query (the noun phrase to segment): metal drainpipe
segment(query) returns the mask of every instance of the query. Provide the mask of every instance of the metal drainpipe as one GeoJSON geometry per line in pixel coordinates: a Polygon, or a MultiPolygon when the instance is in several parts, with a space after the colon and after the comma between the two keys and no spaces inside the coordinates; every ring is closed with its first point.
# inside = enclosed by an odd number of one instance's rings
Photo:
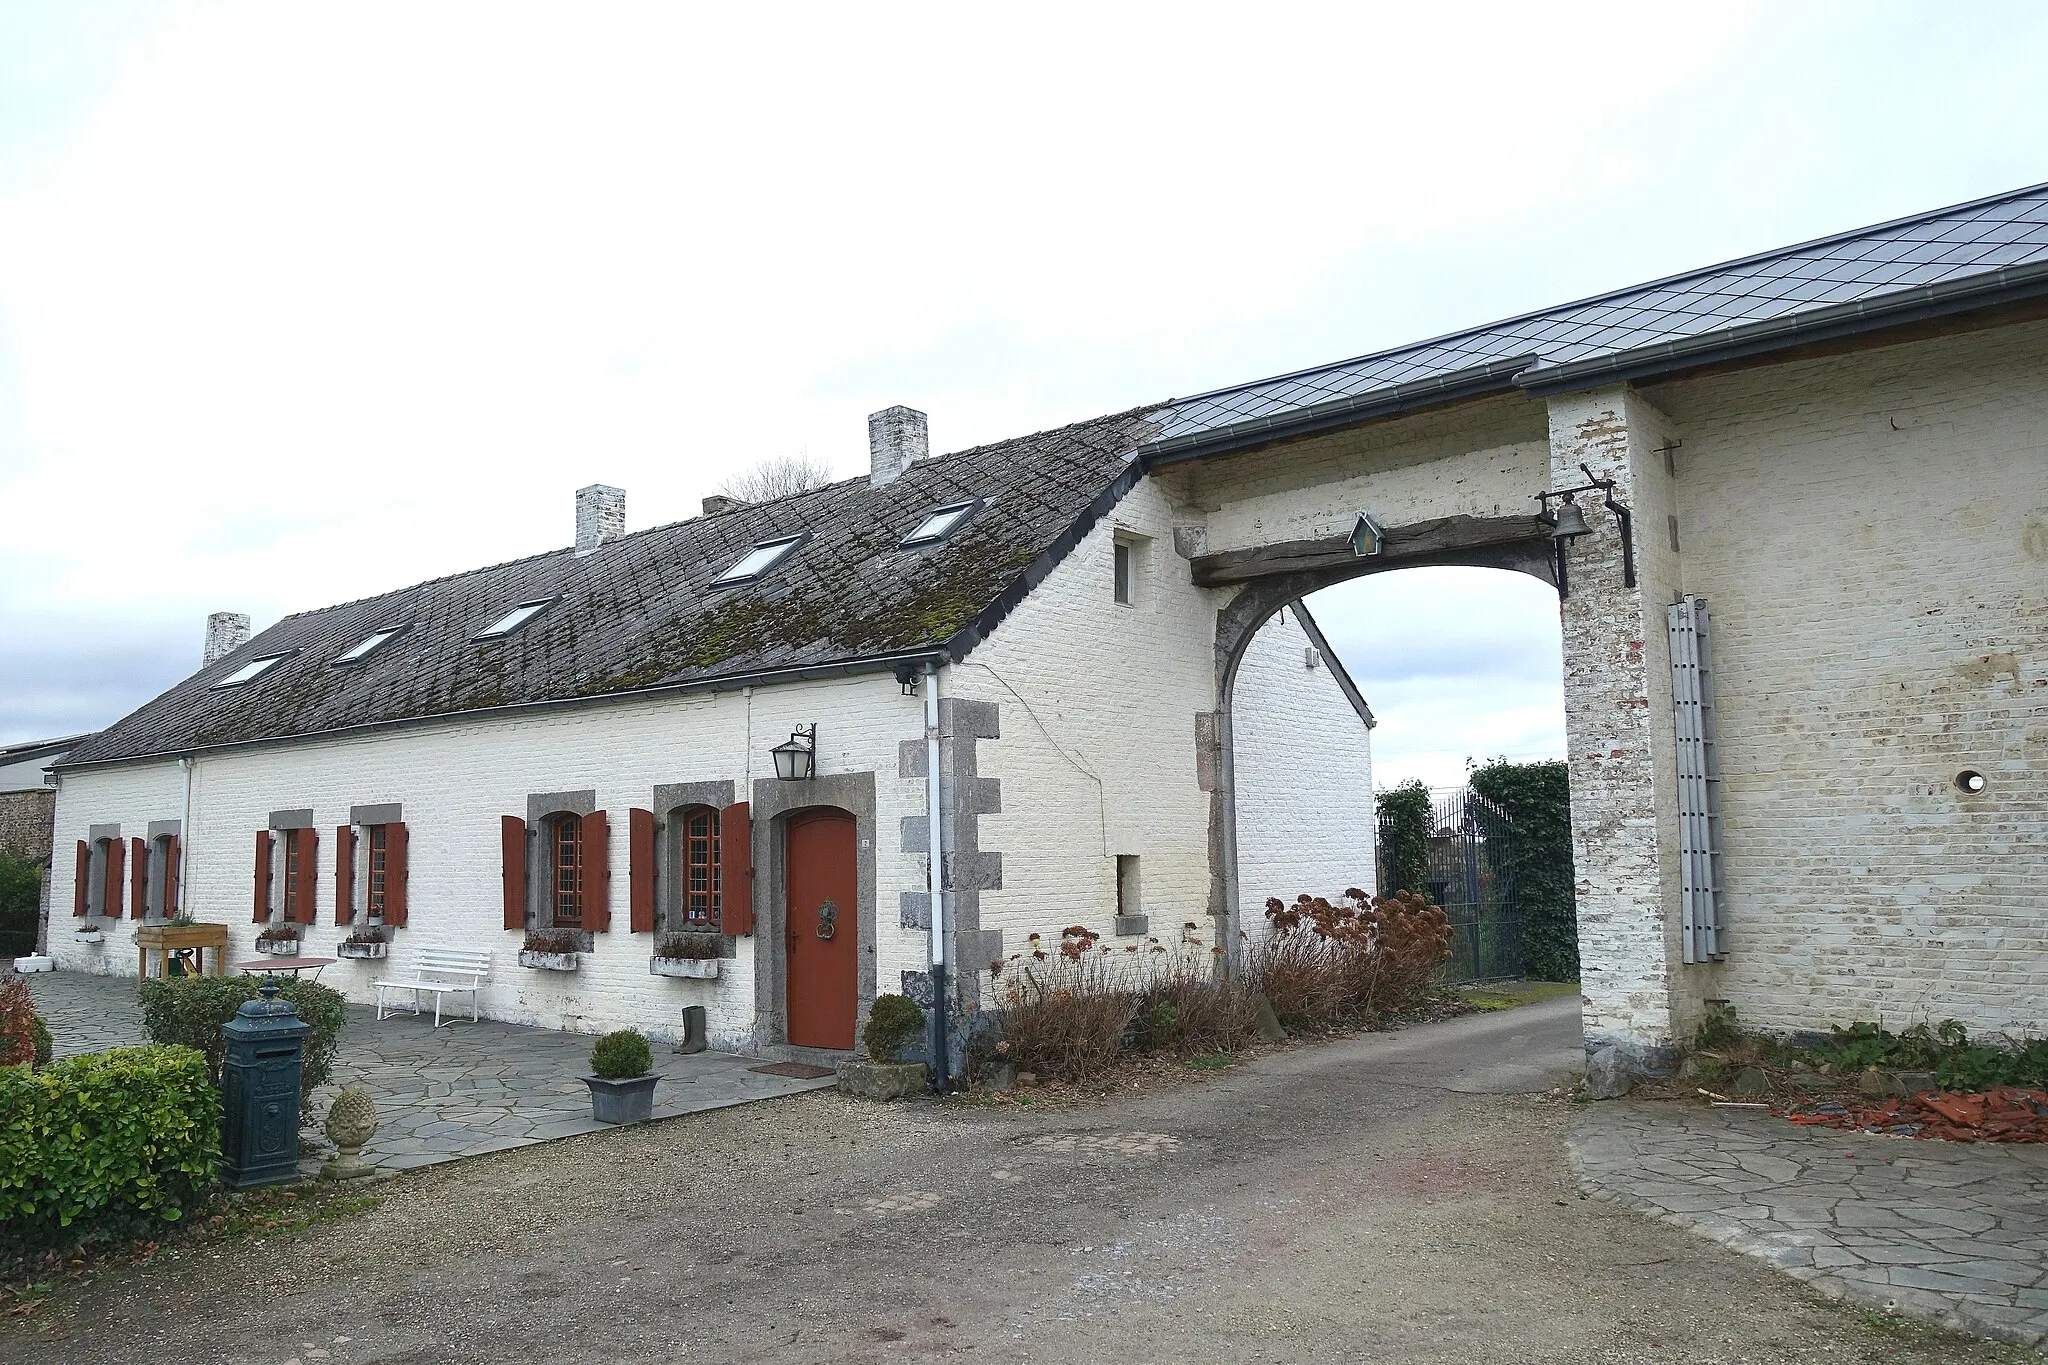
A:
{"type": "MultiPolygon", "coordinates": [[[[190,903],[190,886],[189,877],[191,840],[193,775],[197,758],[189,754],[180,758],[183,781],[183,803],[177,844],[180,862],[178,873],[179,907],[174,913],[167,900],[163,908],[167,916],[183,913],[184,907],[190,903]]],[[[169,887],[172,871],[167,864],[164,874],[164,886],[169,887]]]]}
{"type": "Polygon", "coordinates": [[[927,660],[924,677],[928,804],[928,890],[930,905],[930,961],[934,1018],[934,1074],[936,1089],[942,1094],[949,1090],[949,1042],[948,1033],[946,916],[943,895],[944,872],[940,778],[940,733],[937,664],[927,660]]]}

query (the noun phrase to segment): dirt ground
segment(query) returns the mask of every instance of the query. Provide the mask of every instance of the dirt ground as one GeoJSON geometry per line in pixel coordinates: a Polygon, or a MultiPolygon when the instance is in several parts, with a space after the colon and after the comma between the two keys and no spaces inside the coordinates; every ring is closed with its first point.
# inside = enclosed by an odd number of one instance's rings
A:
{"type": "Polygon", "coordinates": [[[1081,1105],[863,1105],[822,1093],[558,1142],[417,1172],[379,1186],[384,1202],[368,1214],[266,1242],[241,1242],[111,1273],[0,1329],[0,1359],[44,1362],[480,1363],[658,1361],[1291,1361],[1964,1362],[2033,1359],[2016,1351],[1829,1304],[1775,1271],[1678,1230],[1578,1195],[1562,1147],[1575,1108],[1554,1091],[1577,1058],[1577,1009],[1568,999],[1263,1056],[1250,1063],[1081,1105]]]}

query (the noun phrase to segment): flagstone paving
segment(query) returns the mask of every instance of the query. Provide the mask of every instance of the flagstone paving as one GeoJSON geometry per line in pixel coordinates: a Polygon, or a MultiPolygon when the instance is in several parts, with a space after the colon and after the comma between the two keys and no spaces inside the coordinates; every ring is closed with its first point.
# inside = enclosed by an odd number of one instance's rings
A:
{"type": "MultiPolygon", "coordinates": [[[[365,1086],[376,1103],[380,1125],[364,1156],[386,1170],[401,1170],[607,1128],[591,1119],[589,1094],[583,1082],[592,1037],[488,1021],[431,1026],[431,1016],[377,1019],[370,1007],[352,1005],[331,1078],[313,1097],[313,1112],[323,1118],[335,1092],[351,1081],[365,1086]]],[[[26,977],[38,1010],[51,1028],[57,1056],[62,1057],[144,1042],[133,979],[47,972],[26,977]]],[[[663,1074],[653,1115],[658,1119],[833,1086],[834,1079],[800,1079],[755,1073],[762,1060],[714,1052],[679,1056],[656,1047],[656,1069],[663,1074]]]]}
{"type": "Polygon", "coordinates": [[[1572,1158],[1587,1192],[1636,1207],[1769,1262],[1831,1296],[2037,1347],[2048,1339],[2048,1148],[1943,1142],[1798,1127],[1763,1112],[1611,1100],[1586,1113],[1571,1140],[1572,1158]]]}

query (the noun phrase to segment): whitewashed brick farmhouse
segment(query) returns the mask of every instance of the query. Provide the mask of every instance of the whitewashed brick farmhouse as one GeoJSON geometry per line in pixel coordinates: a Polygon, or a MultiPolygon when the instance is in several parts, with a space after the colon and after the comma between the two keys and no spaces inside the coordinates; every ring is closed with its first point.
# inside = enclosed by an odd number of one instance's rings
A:
{"type": "MultiPolygon", "coordinates": [[[[1213,594],[1193,585],[1173,548],[1174,508],[1131,457],[1154,428],[1139,414],[1119,415],[978,450],[927,458],[924,415],[898,407],[871,420],[872,475],[758,507],[711,499],[701,517],[628,535],[619,489],[579,490],[577,547],[291,617],[248,640],[245,618],[215,617],[203,669],[78,751],[61,776],[58,903],[84,924],[183,913],[232,926],[230,957],[249,957],[266,926],[294,924],[304,953],[322,955],[372,925],[385,957],[338,963],[322,979],[365,1001],[424,945],[486,947],[496,962],[480,1008],[495,1018],[592,1031],[627,1026],[677,1036],[689,1006],[704,1006],[711,1042],[729,1048],[853,1047],[857,1019],[879,990],[930,994],[932,830],[944,849],[943,937],[970,1009],[992,959],[1081,923],[1110,943],[1181,942],[1191,922],[1211,945],[1209,850],[1213,733],[1213,594]],[[529,930],[562,937],[548,968],[516,966],[529,930]],[[654,947],[681,935],[709,956],[672,969],[654,947]],[[776,747],[807,749],[808,777],[778,777],[776,747]]],[[[1371,715],[1304,608],[1266,625],[1245,704],[1266,729],[1244,758],[1273,816],[1250,841],[1270,893],[1372,884],[1371,715]]],[[[59,926],[52,948],[64,969],[135,971],[125,933],[85,947],[59,926]]]]}
{"type": "MultiPolygon", "coordinates": [[[[1534,574],[1560,589],[1587,1041],[1654,1067],[1717,1000],[1773,1029],[1956,1016],[1976,1031],[2048,1027],[2048,188],[2035,186],[1367,356],[937,459],[918,459],[914,414],[877,415],[874,477],[770,506],[740,509],[287,619],[73,752],[59,771],[57,904],[100,915],[119,839],[145,838],[147,909],[163,905],[174,832],[187,908],[255,930],[251,859],[270,840],[270,902],[296,847],[297,914],[332,934],[334,847],[352,843],[359,917],[368,831],[403,828],[408,874],[394,960],[416,939],[502,945],[549,921],[561,858],[582,869],[582,970],[498,972],[485,1011],[580,1028],[665,1024],[683,1000],[710,1008],[714,1035],[736,1046],[802,1042],[823,857],[853,860],[841,900],[854,984],[830,1006],[842,1042],[861,1002],[948,961],[970,1006],[980,967],[1025,934],[1088,925],[1156,933],[1196,920],[1204,940],[1235,948],[1266,895],[1369,883],[1366,724],[1306,614],[1280,610],[1337,581],[1416,565],[1471,564],[1534,574]],[[648,973],[650,931],[699,926],[703,821],[715,811],[724,845],[718,981],[674,982],[648,973]],[[778,781],[768,750],[815,723],[815,777],[778,781]],[[948,507],[965,516],[928,547],[903,541],[948,507]],[[938,838],[943,897],[932,905],[925,853],[938,838]],[[714,580],[751,554],[764,572],[726,587],[714,580]],[[492,637],[485,628],[526,603],[536,614],[492,637]],[[937,756],[927,754],[924,709],[936,700],[937,756]]],[[[53,934],[64,967],[119,962],[53,934]]]]}

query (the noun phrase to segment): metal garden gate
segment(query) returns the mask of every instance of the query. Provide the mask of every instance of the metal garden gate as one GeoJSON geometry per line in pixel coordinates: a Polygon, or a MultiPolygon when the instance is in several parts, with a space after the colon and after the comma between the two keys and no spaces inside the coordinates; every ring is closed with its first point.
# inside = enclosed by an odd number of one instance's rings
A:
{"type": "Polygon", "coordinates": [[[1499,807],[1467,788],[1460,788],[1433,801],[1427,828],[1422,835],[1426,851],[1421,886],[1398,887],[1398,867],[1416,865],[1417,859],[1401,857],[1396,841],[1416,837],[1383,814],[1379,823],[1377,857],[1379,889],[1383,895],[1397,889],[1419,890],[1445,911],[1452,929],[1452,955],[1440,973],[1447,983],[1522,977],[1525,969],[1521,911],[1513,870],[1513,823],[1499,807]]]}

